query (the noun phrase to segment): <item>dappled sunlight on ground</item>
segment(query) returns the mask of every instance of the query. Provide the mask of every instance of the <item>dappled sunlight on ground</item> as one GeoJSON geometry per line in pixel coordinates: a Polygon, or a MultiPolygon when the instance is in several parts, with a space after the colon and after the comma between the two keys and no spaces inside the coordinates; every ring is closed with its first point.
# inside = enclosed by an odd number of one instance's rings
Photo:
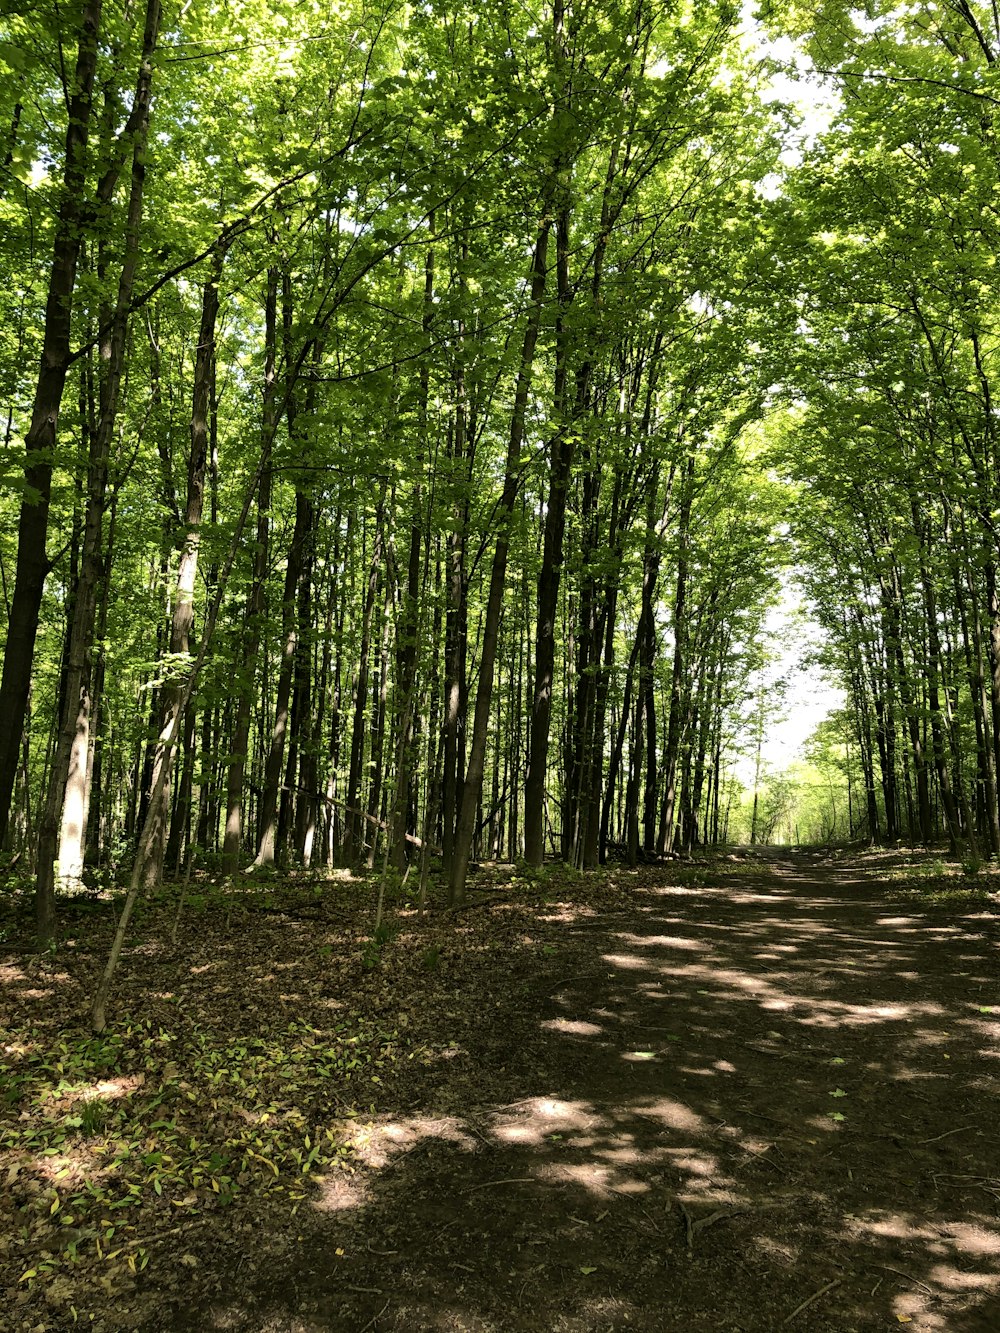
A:
{"type": "MultiPolygon", "coordinates": [[[[887,907],[861,871],[832,871],[802,860],[734,866],[716,884],[662,870],[635,877],[634,907],[609,913],[546,902],[536,931],[525,921],[509,931],[510,947],[554,962],[528,982],[519,1013],[497,1021],[492,980],[455,1040],[421,1053],[419,1094],[377,1104],[379,1083],[321,1085],[302,1130],[333,1135],[351,1156],[293,1187],[275,1233],[238,1239],[220,1269],[219,1290],[185,1322],[183,1294],[164,1329],[368,1333],[777,1333],[860,1333],[904,1325],[918,1333],[995,1333],[1000,1327],[1000,1139],[996,1116],[1000,1015],[994,916],[945,921],[887,907]],[[332,1090],[350,1086],[354,1111],[339,1104],[332,1090]],[[243,1271],[240,1290],[226,1289],[228,1271],[243,1271]]],[[[247,986],[299,993],[289,962],[260,955],[246,969],[247,986]]],[[[130,1094],[110,1076],[71,1096],[118,1100],[130,1094]]],[[[302,985],[317,1008],[353,1006],[349,989],[329,993],[302,985]]],[[[440,1011],[454,1021],[469,1001],[458,986],[441,991],[440,1011]]],[[[484,937],[468,938],[467,918],[457,930],[470,957],[488,952],[484,937]]],[[[44,1159],[50,1177],[74,1166],[71,1152],[44,1159]]],[[[399,1018],[387,968],[384,1011],[399,1018]]],[[[330,936],[319,932],[307,947],[322,949],[330,936]]]]}
{"type": "MultiPolygon", "coordinates": [[[[435,1205],[432,1230],[466,1239],[449,1281],[461,1291],[467,1272],[489,1272],[506,1310],[420,1299],[440,1278],[413,1276],[432,1261],[416,1240],[401,1244],[410,1295],[392,1299],[384,1328],[468,1330],[775,1329],[807,1300],[804,1330],[868,1329],[903,1322],[919,1331],[1000,1329],[1000,1154],[993,1128],[995,1085],[977,1062],[996,1053],[995,993],[983,994],[983,949],[971,952],[968,930],[886,913],[851,896],[860,879],[821,893],[808,875],[783,875],[777,893],[658,887],[648,897],[697,899],[677,917],[639,908],[632,928],[602,932],[602,923],[568,912],[560,924],[597,946],[594,969],[554,982],[537,1028],[548,1044],[550,1088],[499,1108],[480,1107],[473,1117],[416,1115],[354,1128],[354,1141],[372,1176],[351,1201],[359,1222],[370,1210],[416,1208],[429,1190],[446,1188],[450,1198],[435,1205]],[[687,1311],[699,1304],[685,1284],[701,1284],[705,1315],[674,1323],[661,1293],[651,1308],[644,1293],[663,1261],[687,1311]],[[489,1248],[469,1265],[469,1246],[489,1220],[489,1248]],[[940,1119],[939,1097],[957,1124],[934,1134],[940,1119]],[[951,957],[976,965],[962,974],[951,957]]],[[[337,1198],[319,1197],[317,1208],[343,1210],[351,1184],[338,1183],[337,1198]]]]}
{"type": "Polygon", "coordinates": [[[359,1163],[371,1169],[381,1169],[398,1157],[411,1151],[427,1138],[449,1143],[455,1147],[470,1150],[476,1148],[476,1139],[460,1119],[453,1117],[435,1117],[418,1116],[384,1121],[370,1120],[351,1122],[342,1122],[337,1125],[338,1139],[351,1148],[359,1163]]]}

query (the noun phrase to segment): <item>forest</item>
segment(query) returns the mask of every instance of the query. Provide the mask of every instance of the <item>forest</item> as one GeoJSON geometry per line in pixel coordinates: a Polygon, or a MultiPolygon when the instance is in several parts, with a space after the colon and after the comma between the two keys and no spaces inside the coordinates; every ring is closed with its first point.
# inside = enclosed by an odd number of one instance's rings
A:
{"type": "Polygon", "coordinates": [[[365,972],[381,967],[403,903],[436,932],[427,959],[486,892],[554,884],[600,905],[618,873],[644,877],[774,841],[936,853],[976,879],[1000,854],[1000,391],[999,13],[987,0],[737,5],[731,0],[418,0],[15,0],[0,12],[0,904],[33,967],[55,967],[89,911],[103,923],[77,1004],[97,1042],[117,1020],[115,988],[149,922],[164,912],[197,943],[190,907],[277,913],[283,896],[362,894],[365,972]],[[760,756],[784,705],[770,620],[791,598],[812,627],[811,662],[844,698],[814,733],[796,772],[771,772],[760,756]]]}
{"type": "Polygon", "coordinates": [[[58,893],[133,870],[145,890],[194,863],[232,876],[251,867],[440,864],[451,903],[462,902],[470,859],[558,857],[578,869],[727,841],[735,751],[764,723],[762,620],[788,570],[802,582],[849,705],[827,729],[826,760],[853,791],[850,835],[950,844],[981,860],[999,852],[1000,616],[996,568],[995,257],[994,24],[962,5],[867,20],[837,10],[762,16],[756,46],[729,7],[588,6],[543,14],[277,5],[186,6],[183,15],[154,4],[37,11],[6,20],[4,89],[3,584],[6,633],[0,700],[0,838],[35,873],[40,938],[53,933],[58,893]],[[803,134],[801,108],[775,100],[774,30],[828,65],[828,131],[803,134]]]}

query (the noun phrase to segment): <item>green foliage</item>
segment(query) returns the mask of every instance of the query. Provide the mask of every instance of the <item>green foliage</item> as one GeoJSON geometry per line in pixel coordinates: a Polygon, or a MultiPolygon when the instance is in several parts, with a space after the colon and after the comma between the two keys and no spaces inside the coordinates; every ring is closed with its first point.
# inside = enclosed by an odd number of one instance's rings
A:
{"type": "Polygon", "coordinates": [[[52,1163],[44,1190],[28,1189],[27,1215],[54,1217],[66,1228],[67,1245],[41,1271],[76,1262],[83,1244],[110,1265],[122,1252],[132,1212],[161,1199],[184,1216],[225,1205],[246,1189],[276,1189],[299,1199],[308,1175],[332,1169],[351,1170],[351,1154],[333,1116],[314,1109],[354,1095],[364,1098],[400,1053],[398,1033],[360,1021],[343,1022],[325,1032],[295,1021],[265,1037],[221,1037],[195,1026],[176,1033],[142,1020],[125,1019],[117,1030],[97,1039],[50,1039],[40,1031],[23,1033],[23,1045],[0,1066],[4,1103],[0,1125],[0,1147],[13,1154],[7,1186],[18,1191],[37,1178],[43,1162],[52,1163]],[[73,1144],[86,1139],[87,1173],[73,1167],[73,1144]]]}
{"type": "Polygon", "coordinates": [[[397,936],[399,932],[399,923],[394,921],[384,921],[374,929],[370,938],[365,941],[362,952],[362,965],[367,970],[375,970],[384,960],[384,956],[388,947],[397,936]]]}
{"type": "Polygon", "coordinates": [[[67,1127],[78,1128],[83,1136],[92,1137],[97,1136],[110,1119],[111,1109],[106,1101],[98,1097],[87,1097],[80,1102],[78,1111],[64,1120],[67,1127]]]}

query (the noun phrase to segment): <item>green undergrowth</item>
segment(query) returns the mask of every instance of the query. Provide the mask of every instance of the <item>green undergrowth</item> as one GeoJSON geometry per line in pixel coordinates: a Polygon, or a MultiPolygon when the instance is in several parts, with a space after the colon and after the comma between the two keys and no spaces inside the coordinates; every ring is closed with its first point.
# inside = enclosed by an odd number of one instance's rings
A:
{"type": "Polygon", "coordinates": [[[264,1037],[224,1037],[195,1025],[179,1034],[144,1020],[125,1020],[112,1032],[97,1038],[48,1038],[33,1029],[22,1033],[0,1062],[0,1170],[6,1181],[7,1206],[13,1204],[15,1241],[31,1259],[20,1280],[29,1284],[82,1265],[124,1264],[134,1273],[149,1263],[143,1240],[181,1218],[226,1208],[248,1193],[279,1192],[296,1201],[304,1198],[312,1173],[354,1169],[343,1127],[360,1110],[367,1110],[384,1074],[399,1058],[420,1058],[420,1050],[402,1045],[397,1031],[355,1018],[324,1031],[296,1021],[264,1037]]]}
{"type": "Polygon", "coordinates": [[[938,856],[904,857],[895,863],[878,867],[878,878],[886,884],[889,896],[925,905],[954,908],[979,907],[995,904],[1000,893],[1000,868],[992,864],[969,860],[952,862],[938,856]]]}
{"type": "Polygon", "coordinates": [[[921,903],[926,905],[958,908],[996,905],[1000,886],[994,877],[991,885],[985,879],[981,882],[964,882],[959,878],[928,878],[917,884],[900,883],[891,893],[892,897],[921,903]]]}

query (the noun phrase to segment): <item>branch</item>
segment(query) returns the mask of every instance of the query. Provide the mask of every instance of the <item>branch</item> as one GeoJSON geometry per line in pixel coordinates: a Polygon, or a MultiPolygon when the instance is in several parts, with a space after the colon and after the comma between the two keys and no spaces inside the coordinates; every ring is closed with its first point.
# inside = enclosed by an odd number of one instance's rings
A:
{"type": "Polygon", "coordinates": [[[924,84],[940,88],[953,93],[959,93],[1000,107],[1000,100],[983,93],[945,81],[924,76],[906,75],[895,75],[882,72],[868,71],[861,73],[852,71],[812,67],[807,73],[836,78],[856,79],[863,82],[870,80],[883,82],[924,84]]]}

